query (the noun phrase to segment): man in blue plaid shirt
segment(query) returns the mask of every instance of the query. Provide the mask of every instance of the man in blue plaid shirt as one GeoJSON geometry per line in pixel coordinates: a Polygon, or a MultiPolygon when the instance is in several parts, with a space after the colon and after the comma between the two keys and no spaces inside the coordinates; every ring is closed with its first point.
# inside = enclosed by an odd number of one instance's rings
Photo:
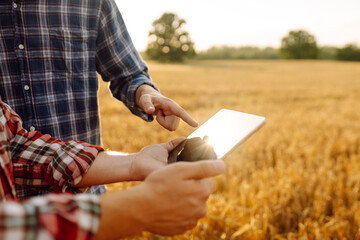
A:
{"type": "MultiPolygon", "coordinates": [[[[192,126],[197,126],[196,121],[189,116],[182,108],[173,101],[161,95],[149,76],[147,67],[134,47],[118,8],[113,0],[1,0],[0,5],[0,96],[22,117],[24,129],[37,130],[46,133],[65,141],[74,139],[101,146],[97,96],[98,84],[97,72],[101,75],[103,80],[110,83],[110,89],[114,97],[120,100],[136,115],[147,121],[152,121],[154,114],[159,123],[168,130],[175,130],[179,123],[180,118],[192,126]]],[[[17,189],[20,195],[31,195],[27,189],[17,189]]],[[[105,192],[104,185],[93,190],[97,193],[105,192]]]]}

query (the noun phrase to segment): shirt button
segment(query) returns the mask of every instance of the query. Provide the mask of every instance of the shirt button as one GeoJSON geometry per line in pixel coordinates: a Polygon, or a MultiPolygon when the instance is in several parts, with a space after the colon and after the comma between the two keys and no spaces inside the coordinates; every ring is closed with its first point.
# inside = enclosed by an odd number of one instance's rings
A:
{"type": "Polygon", "coordinates": [[[25,49],[24,48],[24,45],[23,44],[19,44],[18,48],[21,50],[25,49]]]}
{"type": "Polygon", "coordinates": [[[31,126],[30,129],[30,131],[35,131],[35,127],[33,126],[31,126]]]}
{"type": "Polygon", "coordinates": [[[25,85],[24,88],[24,90],[28,91],[30,89],[29,85],[25,85]]]}
{"type": "Polygon", "coordinates": [[[13,3],[13,7],[15,10],[18,6],[14,1],[13,3]]]}

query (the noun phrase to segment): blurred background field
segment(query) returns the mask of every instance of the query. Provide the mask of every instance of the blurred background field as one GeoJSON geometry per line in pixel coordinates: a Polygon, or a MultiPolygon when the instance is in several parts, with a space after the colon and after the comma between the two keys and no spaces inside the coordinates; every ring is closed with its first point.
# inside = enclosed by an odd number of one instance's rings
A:
{"type": "MultiPolygon", "coordinates": [[[[295,60],[257,61],[235,60],[189,61],[185,64],[161,64],[149,61],[150,73],[153,80],[159,87],[162,93],[176,101],[201,124],[223,107],[267,117],[267,124],[226,159],[227,169],[226,173],[216,178],[216,188],[208,203],[208,216],[200,221],[196,227],[183,235],[167,238],[144,233],[130,239],[360,239],[360,62],[350,62],[295,60]]],[[[100,104],[103,144],[105,148],[126,152],[135,152],[148,145],[167,141],[179,136],[188,136],[193,130],[182,122],[177,132],[168,132],[156,123],[147,123],[131,114],[123,104],[112,98],[105,83],[100,80],[100,104]]],[[[109,185],[109,191],[120,191],[137,183],[120,183],[109,185]]]]}

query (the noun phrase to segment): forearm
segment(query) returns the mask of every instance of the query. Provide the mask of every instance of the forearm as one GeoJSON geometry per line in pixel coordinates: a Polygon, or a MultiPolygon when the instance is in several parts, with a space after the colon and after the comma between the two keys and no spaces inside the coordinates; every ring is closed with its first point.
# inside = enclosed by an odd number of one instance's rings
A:
{"type": "Polygon", "coordinates": [[[134,180],[130,173],[131,166],[136,154],[126,154],[115,152],[110,152],[107,151],[99,153],[91,166],[82,179],[76,186],[77,187],[90,186],[94,185],[107,184],[117,182],[126,181],[130,181],[134,180]]]}
{"type": "MultiPolygon", "coordinates": [[[[100,147],[72,140],[67,142],[63,142],[48,135],[44,135],[35,131],[15,135],[15,140],[10,142],[12,151],[12,158],[14,178],[17,185],[41,190],[49,192],[62,192],[78,183],[89,169],[98,154],[102,150],[100,147]]],[[[71,192],[78,192],[72,188],[71,192]]]]}
{"type": "Polygon", "coordinates": [[[174,149],[180,142],[184,141],[185,138],[178,138],[166,143],[152,145],[145,147],[136,153],[130,154],[124,154],[113,152],[103,152],[99,153],[94,162],[88,171],[84,176],[82,180],[77,186],[89,186],[95,184],[104,184],[123,181],[144,181],[149,174],[168,165],[168,153],[174,149]]]}
{"type": "Polygon", "coordinates": [[[145,230],[147,219],[146,210],[149,206],[150,201],[146,193],[146,189],[143,189],[141,185],[137,186],[124,191],[107,194],[100,197],[101,215],[100,223],[98,231],[94,239],[116,239],[133,235],[145,230]]]}

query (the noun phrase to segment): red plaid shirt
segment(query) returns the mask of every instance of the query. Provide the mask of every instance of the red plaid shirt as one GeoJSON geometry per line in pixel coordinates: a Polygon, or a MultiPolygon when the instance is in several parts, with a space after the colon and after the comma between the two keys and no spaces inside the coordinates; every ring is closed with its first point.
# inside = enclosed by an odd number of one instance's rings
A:
{"type": "Polygon", "coordinates": [[[82,194],[74,195],[69,193],[82,192],[87,189],[73,187],[76,183],[80,182],[101,148],[77,141],[63,142],[48,135],[43,135],[36,131],[28,132],[22,128],[22,122],[19,116],[7,105],[2,102],[0,97],[0,201],[0,239],[91,239],[98,227],[100,214],[99,199],[97,195],[82,194]],[[45,192],[49,194],[24,200],[25,196],[18,197],[18,189],[27,188],[45,192]]]}

